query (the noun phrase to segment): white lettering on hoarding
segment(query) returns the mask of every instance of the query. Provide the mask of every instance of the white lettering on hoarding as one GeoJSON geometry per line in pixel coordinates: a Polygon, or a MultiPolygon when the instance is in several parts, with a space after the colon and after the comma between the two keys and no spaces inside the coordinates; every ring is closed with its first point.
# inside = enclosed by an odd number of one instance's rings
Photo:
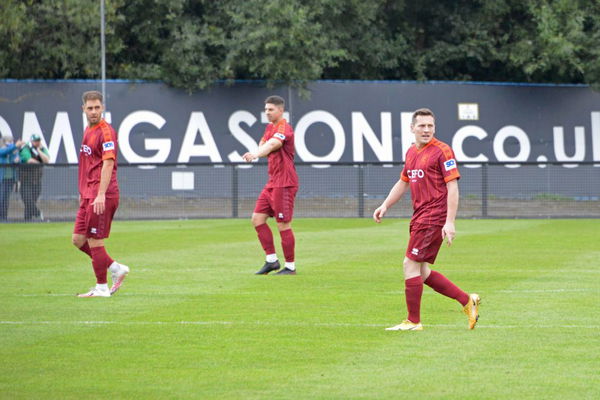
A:
{"type": "MultiPolygon", "coordinates": [[[[351,149],[347,149],[344,127],[336,116],[324,110],[314,110],[303,115],[296,126],[296,148],[299,160],[307,162],[338,162],[347,150],[351,151],[351,161],[360,162],[365,161],[365,144],[370,147],[378,161],[393,162],[395,155],[405,161],[406,152],[414,140],[414,135],[410,130],[412,112],[401,112],[400,117],[400,136],[402,148],[400,152],[394,152],[392,112],[380,112],[380,135],[374,131],[362,112],[351,112],[351,149]],[[308,129],[327,135],[333,135],[333,146],[326,155],[316,156],[307,145],[308,129]],[[312,124],[325,124],[325,127],[313,127],[312,124]]],[[[488,134],[481,126],[467,125],[458,129],[452,138],[451,145],[459,162],[487,162],[492,154],[498,161],[510,163],[507,167],[516,168],[519,162],[529,161],[532,149],[530,136],[518,126],[510,125],[502,127],[493,138],[492,149],[486,147],[488,134]],[[465,144],[470,138],[480,141],[476,154],[465,154],[465,144]],[[507,152],[508,141],[514,149],[507,152]]],[[[138,124],[150,124],[160,131],[167,122],[160,114],[152,111],[140,110],[128,114],[122,121],[118,129],[120,149],[125,161],[131,163],[164,163],[171,157],[172,143],[177,136],[177,132],[169,132],[169,138],[144,138],[143,143],[144,151],[156,151],[152,156],[143,156],[135,152],[130,143],[133,130],[138,124]]],[[[194,162],[193,157],[208,157],[211,162],[222,163],[219,149],[203,112],[191,112],[177,161],[181,163],[194,162]],[[203,144],[195,144],[199,136],[203,144]]],[[[68,113],[60,110],[55,117],[48,147],[52,164],[58,161],[63,148],[67,163],[78,163],[74,137],[80,137],[79,131],[73,134],[68,113]]],[[[573,141],[565,135],[563,126],[554,126],[552,136],[552,143],[555,159],[560,162],[573,162],[567,168],[585,160],[586,150],[585,126],[574,126],[573,141]]],[[[249,151],[256,151],[258,144],[247,130],[255,125],[264,113],[254,114],[244,110],[237,110],[230,115],[228,121],[228,131],[236,142],[249,151]]],[[[22,138],[26,141],[34,134],[38,134],[46,144],[42,129],[35,112],[27,111],[23,114],[22,138]]],[[[593,111],[591,115],[591,135],[592,161],[600,162],[600,111],[593,111]]],[[[0,135],[17,138],[6,119],[0,116],[0,135]]],[[[243,162],[240,153],[236,150],[228,152],[227,159],[232,162],[243,162]]],[[[536,160],[545,161],[549,158],[547,154],[533,154],[536,160]]],[[[107,112],[104,117],[109,123],[111,115],[107,112]]],[[[81,113],[82,118],[85,126],[85,114],[81,113]]],[[[472,164],[464,167],[480,167],[472,164]]]]}
{"type": "MultiPolygon", "coordinates": [[[[566,153],[565,148],[565,144],[564,131],[563,127],[558,126],[553,128],[553,136],[555,157],[557,161],[583,161],[585,157],[585,131],[583,127],[574,127],[575,135],[575,143],[574,148],[575,148],[573,156],[569,157],[566,153]]],[[[577,164],[565,164],[562,166],[572,168],[577,166],[577,164]]]]}
{"type": "MultiPolygon", "coordinates": [[[[591,123],[592,141],[593,157],[593,161],[600,161],[600,112],[591,112],[591,123]]],[[[593,164],[597,167],[600,167],[600,164],[593,164]]]]}
{"type": "Polygon", "coordinates": [[[0,117],[0,137],[5,138],[14,138],[12,131],[9,125],[5,119],[1,116],[0,117]]]}
{"type": "Polygon", "coordinates": [[[67,112],[57,112],[55,121],[48,149],[51,160],[57,160],[61,143],[64,145],[65,153],[67,160],[67,162],[72,164],[78,162],[78,158],[68,114],[67,112]]]}
{"type": "MultiPolygon", "coordinates": [[[[488,136],[487,132],[479,126],[472,125],[468,125],[459,129],[453,137],[451,146],[455,153],[457,160],[461,162],[468,162],[475,161],[486,162],[490,159],[481,153],[473,157],[466,155],[463,149],[463,142],[469,137],[474,137],[481,141],[488,136]]],[[[472,168],[480,167],[480,164],[465,164],[465,167],[472,168]]]]}
{"type": "Polygon", "coordinates": [[[212,162],[223,162],[203,112],[192,112],[184,137],[178,160],[179,163],[186,163],[190,161],[191,157],[209,157],[212,162]],[[195,141],[198,131],[204,144],[195,145],[195,141]]]}
{"type": "Polygon", "coordinates": [[[380,117],[381,129],[381,141],[378,140],[377,136],[368,123],[362,112],[352,112],[352,127],[353,161],[364,162],[364,157],[363,138],[368,143],[379,161],[393,161],[392,132],[391,112],[382,112],[380,117]]]}
{"type": "Polygon", "coordinates": [[[30,140],[31,136],[35,134],[39,135],[45,147],[47,147],[46,142],[37,118],[35,112],[28,111],[24,113],[23,126],[22,136],[22,140],[26,142],[30,140]]]}
{"type": "MultiPolygon", "coordinates": [[[[493,144],[494,153],[498,161],[503,162],[512,162],[519,161],[523,162],[527,161],[531,151],[531,147],[529,139],[526,133],[520,128],[511,124],[500,129],[497,133],[494,139],[493,144]],[[504,149],[504,145],[506,140],[511,137],[516,139],[519,144],[519,152],[516,156],[512,157],[507,154],[504,149]]],[[[518,164],[507,164],[506,167],[511,168],[515,168],[521,166],[518,164]]]]}
{"type": "Polygon", "coordinates": [[[408,150],[414,141],[415,139],[414,135],[411,130],[412,118],[412,112],[401,112],[401,135],[402,151],[401,149],[402,155],[402,161],[406,161],[406,154],[408,150]]]}
{"type": "Polygon", "coordinates": [[[295,130],[296,139],[295,144],[296,150],[301,160],[307,162],[335,162],[340,160],[344,152],[346,139],[343,127],[337,118],[332,114],[326,111],[320,110],[316,110],[306,114],[299,120],[295,130]],[[333,134],[334,138],[334,145],[330,152],[324,156],[317,156],[310,152],[306,145],[306,133],[309,127],[315,123],[322,123],[328,126],[333,134]]]}
{"type": "Polygon", "coordinates": [[[145,150],[156,150],[155,155],[148,157],[143,157],[133,151],[130,144],[130,135],[133,128],[140,123],[148,123],[160,130],[166,122],[162,116],[152,111],[139,111],[133,112],[126,116],[122,122],[118,130],[119,147],[125,159],[130,163],[164,163],[167,159],[169,155],[171,147],[171,139],[166,138],[160,139],[154,139],[148,138],[144,139],[145,150]]]}
{"type": "MultiPolygon", "coordinates": [[[[254,115],[247,111],[240,110],[233,113],[229,118],[228,125],[229,130],[233,137],[239,142],[250,152],[256,152],[258,145],[254,140],[240,125],[243,123],[250,127],[256,123],[257,119],[254,115]]],[[[241,155],[237,151],[233,151],[227,155],[230,162],[244,162],[241,155]]]]}

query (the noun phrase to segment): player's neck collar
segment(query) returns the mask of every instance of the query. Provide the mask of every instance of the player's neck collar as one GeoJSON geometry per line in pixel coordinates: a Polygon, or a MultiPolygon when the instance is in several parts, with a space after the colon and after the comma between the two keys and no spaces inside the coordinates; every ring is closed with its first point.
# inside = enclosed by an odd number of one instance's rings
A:
{"type": "Polygon", "coordinates": [[[106,123],[104,119],[101,119],[97,124],[93,125],[88,125],[89,130],[90,129],[93,129],[100,126],[104,123],[106,123]]]}
{"type": "Polygon", "coordinates": [[[417,147],[416,142],[415,145],[415,149],[418,151],[416,152],[421,152],[427,148],[429,146],[437,142],[437,139],[434,137],[424,146],[420,148],[417,147]]]}

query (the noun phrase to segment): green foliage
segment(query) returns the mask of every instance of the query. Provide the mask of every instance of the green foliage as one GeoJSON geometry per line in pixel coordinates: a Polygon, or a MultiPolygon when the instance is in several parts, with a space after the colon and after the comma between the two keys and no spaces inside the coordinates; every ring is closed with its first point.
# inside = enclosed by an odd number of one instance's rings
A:
{"type": "MultiPolygon", "coordinates": [[[[588,83],[595,87],[600,86],[600,1],[542,0],[451,1],[423,0],[417,6],[404,0],[227,0],[106,0],[107,77],[112,78],[162,80],[173,86],[193,91],[207,88],[217,80],[260,79],[271,85],[282,82],[302,87],[306,82],[317,79],[381,79],[511,81],[565,83],[588,83]]],[[[99,37],[99,0],[4,0],[0,9],[0,78],[98,78],[100,74],[99,37]]]]}

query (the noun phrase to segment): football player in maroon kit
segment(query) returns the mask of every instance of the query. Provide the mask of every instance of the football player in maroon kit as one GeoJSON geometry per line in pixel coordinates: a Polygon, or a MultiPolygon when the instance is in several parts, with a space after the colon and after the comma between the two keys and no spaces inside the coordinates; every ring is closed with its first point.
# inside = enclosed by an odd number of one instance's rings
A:
{"type": "Polygon", "coordinates": [[[109,297],[118,290],[129,272],[129,268],[111,259],[104,248],[104,239],[109,237],[112,220],[119,204],[119,191],[117,179],[117,151],[118,145],[116,131],[101,117],[104,110],[102,93],[96,91],[87,91],[82,96],[83,104],[82,108],[88,121],[88,126],[85,130],[79,156],[79,189],[80,205],[76,218],[72,240],[73,244],[92,259],[92,265],[97,281],[96,286],[86,293],[77,295],[79,297],[109,297]],[[113,286],[109,289],[107,283],[107,273],[110,269],[113,286]]]}
{"type": "Polygon", "coordinates": [[[265,101],[265,113],[269,121],[256,152],[248,152],[243,155],[243,159],[247,162],[251,162],[261,157],[267,157],[269,178],[257,200],[251,220],[266,255],[266,260],[263,266],[256,274],[265,275],[278,270],[277,275],[296,275],[295,258],[295,239],[291,226],[294,208],[294,202],[299,184],[294,162],[295,149],[294,144],[294,133],[292,127],[283,117],[285,105],[284,99],[278,96],[270,96],[265,101]],[[281,266],[276,255],[272,233],[267,223],[268,217],[275,217],[281,238],[281,242],[285,260],[284,268],[280,270],[281,266]]]}
{"type": "Polygon", "coordinates": [[[476,294],[467,294],[440,273],[429,268],[433,264],[444,238],[450,246],[455,236],[455,227],[454,223],[458,207],[459,194],[457,181],[460,177],[455,157],[451,147],[435,138],[435,118],[432,111],[424,108],[415,111],[412,118],[411,129],[415,136],[415,142],[407,151],[405,165],[398,180],[383,203],[374,211],[373,218],[378,224],[391,206],[400,200],[409,188],[411,195],[414,212],[410,224],[410,237],[403,264],[405,283],[405,292],[408,316],[403,322],[386,330],[423,330],[420,318],[420,309],[423,284],[430,286],[435,291],[458,301],[463,307],[463,311],[468,317],[468,327],[472,330],[477,322],[480,297],[476,294]]]}

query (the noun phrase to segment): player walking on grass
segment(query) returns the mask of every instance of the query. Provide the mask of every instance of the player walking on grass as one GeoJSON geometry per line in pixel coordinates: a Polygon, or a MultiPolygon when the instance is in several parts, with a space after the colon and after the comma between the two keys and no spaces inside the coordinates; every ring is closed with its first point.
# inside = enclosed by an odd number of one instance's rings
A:
{"type": "Polygon", "coordinates": [[[80,205],[76,218],[72,240],[73,244],[92,259],[92,264],[97,283],[88,293],[77,295],[81,297],[109,297],[118,290],[129,272],[129,268],[111,259],[104,248],[104,239],[108,238],[113,217],[117,209],[119,201],[119,191],[117,179],[117,136],[115,130],[101,117],[104,110],[102,93],[95,91],[88,91],[83,94],[83,109],[89,125],[85,130],[79,157],[79,187],[80,205]],[[107,273],[110,269],[113,286],[109,289],[107,283],[107,273]]]}
{"type": "Polygon", "coordinates": [[[295,196],[298,189],[298,179],[294,163],[294,133],[292,128],[283,117],[285,105],[284,99],[278,96],[270,96],[265,101],[265,112],[269,122],[256,152],[248,152],[243,155],[243,159],[247,162],[251,162],[261,157],[268,157],[268,172],[269,178],[257,200],[251,220],[266,255],[266,262],[256,274],[265,275],[278,270],[277,275],[295,275],[295,239],[291,226],[293,214],[295,196]],[[275,217],[280,235],[285,259],[284,269],[279,270],[281,267],[276,254],[272,232],[267,223],[268,217],[275,217]]]}
{"type": "Polygon", "coordinates": [[[373,217],[378,224],[391,206],[400,200],[410,187],[414,212],[410,224],[410,237],[403,264],[405,283],[405,292],[408,316],[403,322],[385,330],[423,330],[420,315],[421,298],[424,284],[429,285],[435,291],[458,301],[469,318],[469,329],[473,329],[478,319],[478,308],[481,298],[476,294],[467,294],[440,273],[429,268],[429,264],[433,264],[444,238],[451,245],[455,235],[455,227],[454,223],[458,207],[459,194],[457,182],[460,176],[454,154],[451,147],[435,138],[435,117],[430,109],[419,109],[413,113],[411,129],[415,136],[415,142],[407,152],[405,165],[398,181],[393,187],[382,205],[375,210],[373,217]]]}

